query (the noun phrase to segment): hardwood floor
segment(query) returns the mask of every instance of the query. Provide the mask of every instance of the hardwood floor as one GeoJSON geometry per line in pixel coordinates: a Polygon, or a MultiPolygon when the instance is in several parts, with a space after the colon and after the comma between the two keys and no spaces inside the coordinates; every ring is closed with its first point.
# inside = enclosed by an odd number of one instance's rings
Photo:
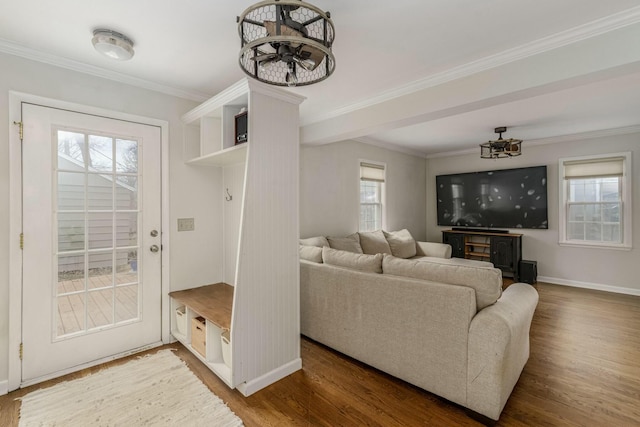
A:
{"type": "MultiPolygon", "coordinates": [[[[531,356],[497,424],[503,426],[640,426],[640,297],[623,295],[537,283],[540,298],[531,329],[531,356]]],[[[230,390],[189,352],[179,344],[169,345],[187,363],[195,374],[243,420],[246,426],[393,426],[444,425],[479,426],[463,408],[344,356],[310,340],[302,339],[303,369],[247,398],[235,390],[230,390]]],[[[84,376],[101,368],[96,367],[33,387],[16,391],[0,398],[0,426],[18,426],[19,402],[14,400],[36,388],[46,387],[62,380],[84,376]]]]}

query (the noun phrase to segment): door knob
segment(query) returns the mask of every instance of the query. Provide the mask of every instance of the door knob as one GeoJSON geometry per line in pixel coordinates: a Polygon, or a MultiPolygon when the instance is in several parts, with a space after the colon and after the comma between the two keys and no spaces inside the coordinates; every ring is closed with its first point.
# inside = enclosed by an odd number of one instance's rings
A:
{"type": "Polygon", "coordinates": [[[155,244],[151,246],[150,249],[151,252],[156,253],[159,251],[159,247],[155,244]]]}

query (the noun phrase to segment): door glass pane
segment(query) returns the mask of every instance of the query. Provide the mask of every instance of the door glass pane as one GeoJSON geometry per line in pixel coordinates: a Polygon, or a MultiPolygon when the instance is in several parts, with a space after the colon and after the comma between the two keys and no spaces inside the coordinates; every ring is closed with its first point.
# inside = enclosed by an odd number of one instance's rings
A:
{"type": "Polygon", "coordinates": [[[89,233],[88,240],[88,249],[94,249],[111,248],[113,245],[113,217],[112,213],[88,213],[88,223],[89,233]]]}
{"type": "Polygon", "coordinates": [[[58,285],[57,294],[64,294],[72,292],[84,291],[85,287],[85,253],[69,255],[58,255],[58,285]]]}
{"type": "Polygon", "coordinates": [[[138,228],[138,213],[133,212],[131,213],[116,213],[116,247],[120,248],[123,247],[128,247],[137,246],[138,228]]]}
{"type": "Polygon", "coordinates": [[[60,130],[58,132],[58,169],[67,170],[85,170],[85,134],[60,130]]]}
{"type": "Polygon", "coordinates": [[[109,325],[113,323],[113,303],[114,291],[113,287],[108,289],[96,290],[87,293],[87,313],[88,329],[109,325]]]}
{"type": "Polygon", "coordinates": [[[139,318],[138,295],[138,285],[120,286],[116,288],[116,323],[139,318]]]}
{"type": "Polygon", "coordinates": [[[84,250],[85,236],[85,226],[84,213],[58,213],[58,251],[62,252],[80,250],[84,250]]]}
{"type": "Polygon", "coordinates": [[[87,196],[88,210],[113,210],[113,180],[111,175],[90,173],[88,176],[88,192],[87,196]]]}
{"type": "Polygon", "coordinates": [[[116,139],[116,172],[134,173],[138,171],[138,145],[137,141],[116,139]]]}
{"type": "Polygon", "coordinates": [[[108,287],[113,287],[113,253],[111,252],[97,253],[89,253],[88,258],[89,262],[88,267],[88,288],[92,289],[108,287]]]}
{"type": "Polygon", "coordinates": [[[137,210],[138,206],[138,180],[136,176],[126,175],[117,175],[116,180],[116,210],[137,210]]]}
{"type": "Polygon", "coordinates": [[[57,322],[56,328],[57,336],[62,336],[86,330],[85,329],[85,300],[84,302],[85,293],[76,293],[78,294],[73,294],[57,297],[57,314],[56,318],[57,322]]]}
{"type": "Polygon", "coordinates": [[[84,210],[85,186],[85,177],[84,173],[58,172],[58,180],[57,184],[58,188],[57,192],[58,196],[58,210],[84,210]]]}
{"type": "Polygon", "coordinates": [[[89,151],[89,170],[96,171],[113,172],[113,141],[111,137],[89,135],[88,139],[89,151]]]}
{"type": "Polygon", "coordinates": [[[138,282],[138,260],[137,249],[130,250],[122,250],[116,252],[116,274],[115,279],[116,285],[131,284],[138,282]]]}

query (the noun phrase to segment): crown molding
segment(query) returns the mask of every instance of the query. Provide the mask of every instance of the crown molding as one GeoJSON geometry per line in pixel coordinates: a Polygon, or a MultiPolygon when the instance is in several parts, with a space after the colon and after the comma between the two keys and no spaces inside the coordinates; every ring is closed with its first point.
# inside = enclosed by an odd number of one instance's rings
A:
{"type": "Polygon", "coordinates": [[[91,75],[125,84],[181,98],[198,102],[202,102],[209,98],[210,95],[198,92],[189,91],[138,78],[114,71],[107,70],[102,68],[66,58],[50,54],[27,47],[4,39],[0,39],[0,52],[51,65],[66,69],[91,75]]]}
{"type": "MultiPolygon", "coordinates": [[[[606,129],[583,132],[556,136],[529,140],[524,141],[523,144],[526,143],[525,147],[532,146],[537,146],[565,142],[569,142],[587,139],[602,138],[636,133],[640,133],[640,125],[634,125],[630,126],[606,129]]],[[[426,156],[427,159],[439,158],[471,154],[478,154],[479,150],[476,148],[431,154],[426,156]]]]}
{"type": "Polygon", "coordinates": [[[327,113],[317,115],[305,121],[302,125],[309,125],[327,120],[403,96],[456,80],[529,57],[549,51],[609,32],[640,22],[640,6],[632,8],[540,39],[501,52],[497,54],[485,57],[414,81],[390,90],[383,92],[378,95],[346,106],[327,113]]]}

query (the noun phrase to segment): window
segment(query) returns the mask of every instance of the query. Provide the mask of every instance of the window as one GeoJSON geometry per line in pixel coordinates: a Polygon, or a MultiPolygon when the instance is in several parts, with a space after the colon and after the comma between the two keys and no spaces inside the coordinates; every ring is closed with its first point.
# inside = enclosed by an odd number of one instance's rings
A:
{"type": "Polygon", "coordinates": [[[631,247],[631,186],[630,153],[609,154],[611,155],[559,159],[560,193],[560,244],[568,245],[605,247],[626,249],[631,247]]]}
{"type": "Polygon", "coordinates": [[[375,231],[383,228],[383,210],[384,196],[385,166],[381,164],[377,164],[366,162],[360,162],[360,208],[359,231],[375,231]]]}

